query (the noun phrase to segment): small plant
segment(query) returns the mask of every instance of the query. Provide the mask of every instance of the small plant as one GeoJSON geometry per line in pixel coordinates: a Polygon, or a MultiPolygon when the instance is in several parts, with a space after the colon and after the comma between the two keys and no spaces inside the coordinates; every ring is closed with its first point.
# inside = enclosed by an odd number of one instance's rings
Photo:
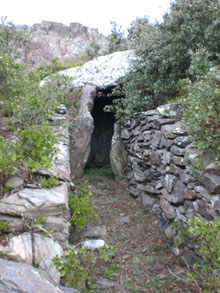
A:
{"type": "Polygon", "coordinates": [[[48,177],[50,178],[43,177],[39,178],[41,179],[39,180],[42,188],[50,188],[56,186],[60,185],[59,184],[59,183],[58,179],[53,176],[48,177]]]}
{"type": "Polygon", "coordinates": [[[16,144],[16,148],[18,151],[18,156],[21,161],[23,161],[26,167],[31,169],[34,171],[41,167],[47,168],[51,167],[52,163],[52,159],[53,159],[57,151],[55,145],[57,142],[57,138],[51,133],[49,125],[45,123],[39,129],[35,126],[30,126],[25,129],[16,131],[18,138],[16,144]]]}
{"type": "Polygon", "coordinates": [[[189,134],[192,134],[196,147],[208,153],[211,153],[216,161],[220,159],[220,143],[219,145],[220,137],[220,71],[219,67],[212,67],[208,72],[203,78],[196,82],[192,83],[188,80],[185,86],[185,89],[187,93],[187,97],[184,99],[184,103],[186,106],[186,110],[184,114],[184,123],[188,126],[188,130],[189,134]]]}
{"type": "Polygon", "coordinates": [[[6,222],[6,223],[2,221],[0,221],[0,235],[7,231],[8,229],[9,222],[6,222]]]}
{"type": "Polygon", "coordinates": [[[93,211],[93,207],[92,192],[89,191],[89,187],[88,182],[83,182],[77,185],[76,186],[76,193],[72,194],[69,195],[69,205],[71,213],[72,217],[71,215],[70,223],[73,228],[79,227],[83,227],[88,221],[96,216],[96,215],[93,211]]]}
{"type": "MultiPolygon", "coordinates": [[[[4,187],[5,182],[9,176],[15,173],[15,169],[17,160],[17,156],[14,143],[10,141],[7,141],[3,138],[5,137],[0,136],[0,182],[3,187],[4,187]]],[[[1,193],[1,189],[0,191],[1,193]]]]}
{"type": "Polygon", "coordinates": [[[206,292],[219,292],[218,289],[220,285],[220,277],[219,273],[220,269],[220,240],[219,236],[220,226],[220,218],[214,221],[205,221],[198,217],[194,217],[196,218],[189,220],[184,230],[182,227],[182,231],[181,235],[186,244],[190,240],[195,243],[195,249],[199,254],[201,258],[201,263],[194,263],[194,271],[188,273],[188,277],[193,280],[206,292]]]}
{"type": "Polygon", "coordinates": [[[54,264],[61,274],[61,277],[65,285],[66,286],[76,288],[83,291],[80,292],[88,292],[89,288],[92,288],[94,284],[95,274],[95,267],[99,264],[103,264],[111,260],[114,253],[114,247],[110,246],[107,243],[104,247],[96,250],[89,250],[83,246],[81,247],[72,246],[65,251],[64,255],[60,257],[56,256],[53,260],[54,264]]]}

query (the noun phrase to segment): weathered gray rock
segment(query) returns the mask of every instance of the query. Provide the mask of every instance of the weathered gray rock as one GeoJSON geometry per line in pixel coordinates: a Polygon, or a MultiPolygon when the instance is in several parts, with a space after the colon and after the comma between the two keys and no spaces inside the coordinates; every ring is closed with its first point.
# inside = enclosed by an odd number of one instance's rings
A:
{"type": "Polygon", "coordinates": [[[171,152],[165,151],[163,153],[163,163],[166,165],[170,164],[173,156],[171,152]]]}
{"type": "Polygon", "coordinates": [[[171,205],[166,199],[162,198],[160,198],[160,205],[161,207],[168,219],[174,219],[176,216],[176,212],[174,207],[172,206],[171,205]]]}
{"type": "Polygon", "coordinates": [[[185,190],[186,188],[184,184],[179,180],[178,179],[173,189],[172,195],[173,199],[173,203],[179,203],[183,202],[185,194],[185,190]]]}
{"type": "Polygon", "coordinates": [[[91,113],[94,104],[94,100],[96,93],[96,88],[93,86],[88,86],[83,89],[82,94],[80,100],[80,105],[79,112],[76,118],[75,124],[71,134],[70,149],[70,158],[71,176],[74,178],[78,178],[82,176],[89,157],[90,151],[90,147],[91,139],[94,127],[93,119],[91,113]]]}
{"type": "Polygon", "coordinates": [[[173,140],[172,139],[168,139],[163,133],[161,136],[160,147],[162,148],[167,147],[165,148],[169,149],[173,143],[173,140]]]}
{"type": "Polygon", "coordinates": [[[150,156],[150,160],[152,165],[156,165],[159,166],[161,165],[161,154],[157,151],[151,151],[150,156]]]}
{"type": "Polygon", "coordinates": [[[123,51],[112,53],[113,54],[98,57],[86,63],[82,66],[71,68],[60,72],[61,75],[69,76],[72,79],[74,87],[82,87],[88,84],[92,85],[99,88],[105,88],[111,86],[117,85],[121,78],[128,72],[131,61],[134,57],[133,51],[123,51]]]}
{"type": "Polygon", "coordinates": [[[165,174],[164,180],[163,182],[164,186],[169,193],[171,193],[175,184],[176,184],[177,178],[173,175],[167,174],[166,176],[165,174]]]}
{"type": "Polygon", "coordinates": [[[140,196],[140,200],[141,206],[144,210],[144,211],[148,212],[151,211],[153,206],[155,202],[155,199],[154,199],[148,195],[143,193],[141,193],[140,196]]]}
{"type": "Polygon", "coordinates": [[[208,174],[209,173],[205,174],[202,180],[203,183],[209,192],[215,194],[220,193],[220,176],[216,175],[208,174]]]}
{"type": "Polygon", "coordinates": [[[133,186],[129,186],[129,191],[130,195],[131,195],[135,198],[136,198],[140,195],[140,191],[135,187],[133,186]]]}
{"type": "Polygon", "coordinates": [[[170,150],[173,154],[180,156],[184,156],[185,152],[185,149],[177,147],[178,146],[173,145],[170,150]]]}
{"type": "Polygon", "coordinates": [[[115,288],[119,286],[118,283],[115,282],[108,279],[102,278],[98,278],[95,283],[95,287],[99,289],[106,289],[115,288]]]}
{"type": "Polygon", "coordinates": [[[207,165],[204,169],[205,172],[210,173],[216,175],[220,175],[220,162],[218,161],[214,161],[216,162],[212,162],[207,165]]]}
{"type": "Polygon", "coordinates": [[[185,161],[187,165],[187,163],[189,164],[193,162],[196,158],[203,156],[203,152],[200,150],[188,147],[185,150],[185,161]]]}
{"type": "Polygon", "coordinates": [[[85,248],[90,249],[97,249],[101,248],[105,245],[105,241],[101,239],[89,239],[91,240],[86,240],[82,243],[85,248]]]}
{"type": "Polygon", "coordinates": [[[123,142],[121,138],[121,128],[119,123],[117,121],[114,125],[114,131],[111,144],[110,159],[111,167],[116,179],[118,179],[122,178],[125,172],[127,165],[127,157],[125,148],[123,142]]]}
{"type": "Polygon", "coordinates": [[[20,191],[0,200],[0,213],[5,215],[22,216],[32,216],[38,214],[45,216],[57,216],[61,215],[67,211],[68,211],[68,187],[67,183],[64,183],[59,186],[48,189],[33,189],[25,188],[24,190],[20,191]]]}
{"type": "MultiPolygon", "coordinates": [[[[60,273],[56,269],[52,261],[52,260],[56,255],[60,256],[63,254],[63,250],[60,244],[49,237],[45,237],[35,233],[34,236],[35,258],[35,262],[42,270],[46,271],[54,282],[59,283],[60,279],[60,273]]],[[[17,236],[13,236],[9,239],[8,246],[0,245],[0,252],[4,255],[13,260],[21,262],[24,262],[28,264],[32,264],[33,257],[32,248],[32,243],[31,234],[26,232],[17,236]]]]}
{"type": "Polygon", "coordinates": [[[183,137],[179,136],[181,137],[176,137],[174,140],[174,144],[175,144],[180,147],[184,148],[188,145],[191,144],[192,140],[192,137],[190,136],[181,136],[183,137]]]}
{"type": "Polygon", "coordinates": [[[181,104],[164,104],[166,105],[159,106],[157,109],[157,110],[162,116],[169,117],[175,117],[181,119],[183,112],[184,108],[183,110],[183,105],[181,104]]]}
{"type": "Polygon", "coordinates": [[[182,157],[177,156],[173,156],[173,161],[176,165],[181,166],[186,166],[186,162],[184,158],[182,157]]]}
{"type": "Polygon", "coordinates": [[[165,125],[161,127],[161,133],[165,135],[167,138],[172,139],[173,139],[178,136],[185,135],[187,134],[186,130],[182,128],[180,122],[176,122],[176,123],[168,125],[165,125]]]}
{"type": "Polygon", "coordinates": [[[8,186],[14,189],[15,188],[21,187],[22,186],[24,182],[23,179],[20,178],[16,176],[12,176],[6,181],[5,186],[8,186]]]}
{"type": "MultiPolygon", "coordinates": [[[[35,268],[25,263],[21,263],[0,259],[0,274],[1,278],[0,287],[0,292],[9,293],[17,292],[22,293],[31,293],[29,292],[36,293],[40,292],[55,293],[61,293],[66,291],[61,289],[55,284],[53,282],[44,271],[35,268]]],[[[75,290],[75,293],[79,292],[75,290]]]]}
{"type": "Polygon", "coordinates": [[[82,237],[86,238],[90,238],[105,237],[107,234],[106,226],[102,225],[100,226],[93,226],[87,227],[87,229],[84,233],[83,231],[82,237]]]}
{"type": "Polygon", "coordinates": [[[124,217],[121,217],[117,219],[116,218],[116,222],[118,225],[122,225],[130,223],[131,221],[130,217],[126,216],[122,216],[124,217]]]}

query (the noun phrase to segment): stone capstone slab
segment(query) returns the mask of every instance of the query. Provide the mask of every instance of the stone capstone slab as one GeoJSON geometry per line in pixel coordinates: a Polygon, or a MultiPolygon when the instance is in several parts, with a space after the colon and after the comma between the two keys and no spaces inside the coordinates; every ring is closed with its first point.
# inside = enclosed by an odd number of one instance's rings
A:
{"type": "MultiPolygon", "coordinates": [[[[54,282],[59,283],[60,279],[60,273],[56,269],[52,261],[52,260],[56,255],[60,256],[63,255],[63,250],[60,244],[52,239],[51,238],[42,236],[34,232],[34,242],[35,258],[35,262],[42,270],[46,271],[51,278],[54,282]]],[[[0,245],[0,252],[9,259],[21,262],[24,262],[31,265],[33,258],[33,254],[32,237],[30,233],[26,232],[25,233],[15,236],[10,237],[7,245],[0,245]]]]}
{"type": "Polygon", "coordinates": [[[115,52],[111,54],[103,56],[98,57],[86,63],[82,66],[72,68],[59,72],[59,74],[70,77],[72,79],[72,83],[74,87],[83,87],[88,84],[92,85],[99,88],[105,88],[111,86],[117,85],[120,79],[128,72],[131,61],[134,57],[134,52],[131,50],[125,51],[115,52]]]}

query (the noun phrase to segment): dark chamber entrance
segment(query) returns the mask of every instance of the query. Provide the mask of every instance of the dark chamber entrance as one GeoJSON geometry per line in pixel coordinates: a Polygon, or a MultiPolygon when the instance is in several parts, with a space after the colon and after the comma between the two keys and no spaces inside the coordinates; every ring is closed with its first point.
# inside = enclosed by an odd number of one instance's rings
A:
{"type": "Polygon", "coordinates": [[[104,112],[103,108],[107,105],[111,105],[114,98],[107,96],[107,92],[97,92],[97,96],[95,98],[94,102],[94,106],[91,114],[92,114],[94,121],[94,129],[91,141],[91,148],[90,155],[88,160],[87,167],[91,168],[110,167],[110,155],[111,143],[113,132],[114,123],[115,121],[114,114],[110,112],[104,112]]]}

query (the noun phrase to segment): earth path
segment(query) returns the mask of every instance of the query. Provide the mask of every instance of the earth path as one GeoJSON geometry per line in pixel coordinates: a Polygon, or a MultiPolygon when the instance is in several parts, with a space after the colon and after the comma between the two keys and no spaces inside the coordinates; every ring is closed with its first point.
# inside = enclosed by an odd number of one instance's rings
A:
{"type": "Polygon", "coordinates": [[[106,278],[116,282],[117,286],[112,288],[108,288],[91,290],[91,292],[110,292],[114,293],[133,292],[182,292],[197,292],[194,286],[184,282],[186,270],[179,263],[177,259],[171,252],[162,234],[158,219],[153,215],[142,210],[138,201],[131,197],[128,193],[125,182],[118,182],[110,175],[101,176],[99,175],[88,175],[83,177],[83,181],[88,181],[94,196],[95,204],[95,211],[99,216],[89,225],[105,225],[107,230],[107,234],[105,238],[109,244],[115,246],[115,256],[112,264],[107,264],[98,271],[98,277],[106,278]]]}

